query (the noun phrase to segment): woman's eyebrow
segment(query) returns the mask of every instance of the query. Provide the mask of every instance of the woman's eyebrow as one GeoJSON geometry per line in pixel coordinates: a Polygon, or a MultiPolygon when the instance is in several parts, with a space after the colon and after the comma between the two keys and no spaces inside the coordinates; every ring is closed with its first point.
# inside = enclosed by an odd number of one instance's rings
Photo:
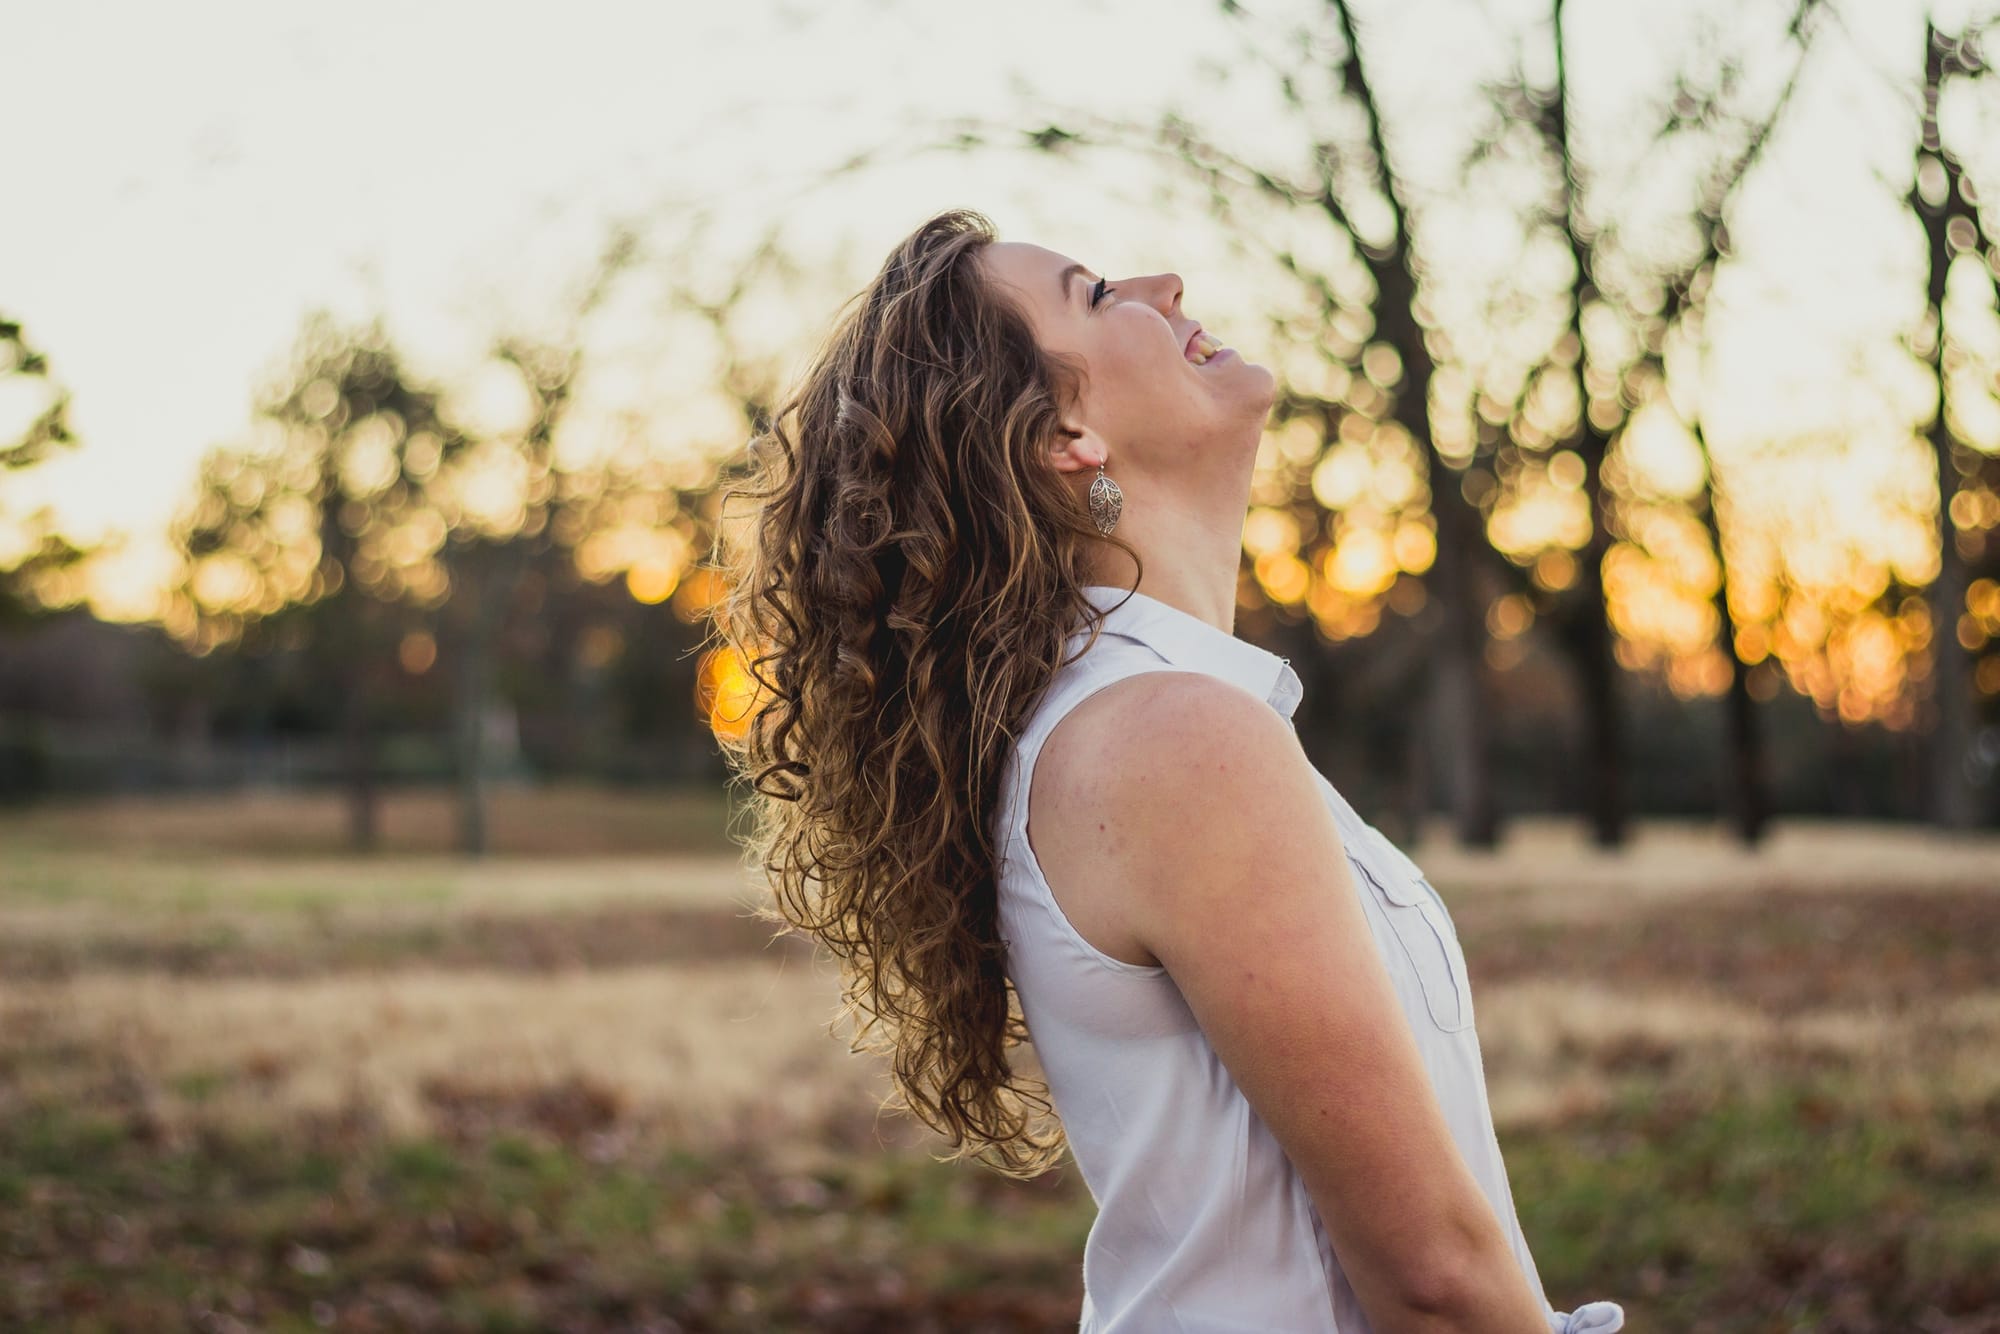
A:
{"type": "Polygon", "coordinates": [[[1088,274],[1087,266],[1080,263],[1072,263],[1062,270],[1059,279],[1059,289],[1061,293],[1061,299],[1065,305],[1071,304],[1071,279],[1078,274],[1088,274]]]}

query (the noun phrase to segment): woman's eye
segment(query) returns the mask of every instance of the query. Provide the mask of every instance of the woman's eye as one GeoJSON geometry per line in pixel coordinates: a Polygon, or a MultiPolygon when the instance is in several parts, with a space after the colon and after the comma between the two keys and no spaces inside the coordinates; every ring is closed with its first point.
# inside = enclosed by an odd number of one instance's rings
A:
{"type": "Polygon", "coordinates": [[[1094,308],[1110,290],[1107,286],[1107,280],[1100,279],[1093,290],[1091,304],[1094,308]]]}

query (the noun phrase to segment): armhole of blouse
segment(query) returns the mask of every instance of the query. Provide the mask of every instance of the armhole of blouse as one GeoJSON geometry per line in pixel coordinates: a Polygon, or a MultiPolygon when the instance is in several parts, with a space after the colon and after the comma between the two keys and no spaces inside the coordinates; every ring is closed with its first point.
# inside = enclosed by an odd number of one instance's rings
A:
{"type": "Polygon", "coordinates": [[[1090,960],[1114,972],[1146,978],[1158,978],[1168,975],[1165,964],[1140,965],[1109,955],[1088,941],[1074,926],[1060,904],[1030,842],[1027,828],[1034,770],[1044,746],[1056,727],[1081,703],[1107,687],[1139,675],[1163,671],[1177,671],[1200,675],[1212,674],[1162,661],[1134,667],[1101,681],[1091,683],[1061,706],[1053,719],[1043,720],[1024,755],[1017,779],[1019,786],[1008,840],[1022,860],[1035,887],[1036,893],[1061,935],[1090,960]]]}

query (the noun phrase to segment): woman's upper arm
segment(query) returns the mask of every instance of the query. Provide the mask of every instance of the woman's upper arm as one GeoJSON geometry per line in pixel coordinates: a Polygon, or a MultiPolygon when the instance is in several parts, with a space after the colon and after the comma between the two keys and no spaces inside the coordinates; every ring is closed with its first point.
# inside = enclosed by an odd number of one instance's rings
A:
{"type": "Polygon", "coordinates": [[[1262,700],[1214,676],[1156,673],[1146,689],[1125,691],[1099,717],[1101,798],[1121,836],[1106,839],[1108,865],[1134,934],[1167,967],[1223,1063],[1290,1158],[1318,1206],[1345,1274],[1371,1314],[1444,1303],[1463,1260],[1499,1237],[1499,1223],[1455,1145],[1364,914],[1336,823],[1287,721],[1262,700]]]}

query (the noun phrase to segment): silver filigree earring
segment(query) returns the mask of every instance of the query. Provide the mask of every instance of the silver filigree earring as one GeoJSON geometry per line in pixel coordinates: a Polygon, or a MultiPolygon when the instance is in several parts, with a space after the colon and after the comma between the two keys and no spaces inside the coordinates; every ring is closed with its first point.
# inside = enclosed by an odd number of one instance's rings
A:
{"type": "Polygon", "coordinates": [[[1093,520],[1101,533],[1109,535],[1117,523],[1122,512],[1123,498],[1121,488],[1104,473],[1104,466],[1101,462],[1098,466],[1098,475],[1090,485],[1088,493],[1088,506],[1093,520]]]}

